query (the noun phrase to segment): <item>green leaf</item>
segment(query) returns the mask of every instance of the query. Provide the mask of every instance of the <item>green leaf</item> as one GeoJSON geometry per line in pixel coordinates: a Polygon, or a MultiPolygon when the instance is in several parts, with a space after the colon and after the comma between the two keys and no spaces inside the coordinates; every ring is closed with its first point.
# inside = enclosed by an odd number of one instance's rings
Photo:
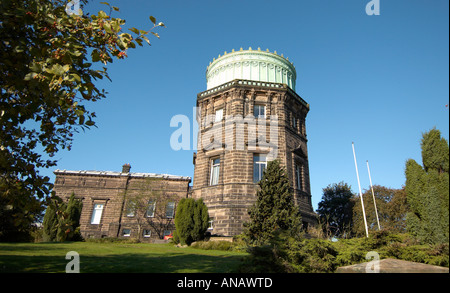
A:
{"type": "Polygon", "coordinates": [[[30,67],[30,69],[34,72],[40,72],[42,71],[42,67],[41,64],[35,62],[34,61],[30,67]]]}
{"type": "Polygon", "coordinates": [[[103,26],[103,27],[107,33],[112,33],[111,27],[109,23],[107,22],[105,22],[103,26]]]}
{"type": "Polygon", "coordinates": [[[67,65],[62,66],[59,64],[54,64],[51,69],[46,69],[47,72],[52,73],[59,76],[63,75],[66,72],[70,69],[70,65],[66,64],[67,65]]]}
{"type": "Polygon", "coordinates": [[[85,122],[85,125],[88,126],[94,126],[95,124],[95,122],[91,120],[89,120],[85,122]]]}
{"type": "Polygon", "coordinates": [[[71,74],[71,78],[77,82],[81,82],[81,79],[79,75],[77,74],[71,74]]]}
{"type": "Polygon", "coordinates": [[[82,52],[78,51],[80,50],[72,50],[74,51],[70,50],[69,51],[70,54],[75,56],[78,57],[83,54],[82,53],[82,52]]]}
{"type": "Polygon", "coordinates": [[[155,26],[156,24],[156,18],[152,16],[149,17],[151,21],[155,26]]]}
{"type": "Polygon", "coordinates": [[[98,14],[99,17],[102,18],[106,18],[109,16],[103,11],[99,11],[98,14]]]}
{"type": "Polygon", "coordinates": [[[38,75],[38,74],[34,72],[31,72],[27,74],[24,78],[25,81],[28,81],[32,79],[37,75],[38,75]]]}
{"type": "Polygon", "coordinates": [[[161,37],[156,33],[154,32],[150,32],[159,39],[161,37]]]}
{"type": "Polygon", "coordinates": [[[129,30],[137,34],[139,34],[139,30],[134,27],[132,28],[129,29],[129,30]]]}
{"type": "Polygon", "coordinates": [[[116,21],[111,23],[112,28],[115,32],[119,32],[120,30],[120,24],[116,21]]]}
{"type": "Polygon", "coordinates": [[[149,40],[146,36],[141,36],[143,40],[144,39],[150,46],[151,44],[149,40]]]}
{"type": "Polygon", "coordinates": [[[82,125],[83,125],[85,120],[85,116],[84,115],[80,115],[82,116],[79,116],[79,124],[82,125]]]}
{"type": "Polygon", "coordinates": [[[84,116],[84,111],[78,108],[75,110],[75,114],[80,117],[83,116],[84,116]]]}
{"type": "Polygon", "coordinates": [[[95,70],[91,70],[90,72],[91,76],[95,78],[96,79],[102,79],[103,77],[104,76],[100,73],[103,71],[95,70]]]}
{"type": "Polygon", "coordinates": [[[93,62],[97,62],[100,61],[101,57],[100,59],[100,55],[97,49],[94,49],[91,54],[92,60],[93,62]]]}

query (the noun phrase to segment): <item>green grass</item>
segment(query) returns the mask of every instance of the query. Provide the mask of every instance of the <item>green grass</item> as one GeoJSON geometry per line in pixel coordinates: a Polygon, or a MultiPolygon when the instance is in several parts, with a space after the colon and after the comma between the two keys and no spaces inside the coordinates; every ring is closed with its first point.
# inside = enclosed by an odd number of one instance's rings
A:
{"type": "Polygon", "coordinates": [[[109,243],[74,242],[70,243],[0,243],[0,273],[15,272],[54,273],[64,273],[66,265],[70,260],[65,260],[66,252],[75,251],[80,255],[80,273],[86,273],[206,273],[227,273],[236,272],[242,260],[248,254],[240,252],[195,249],[190,247],[184,248],[178,248],[171,244],[147,244],[109,243]]]}

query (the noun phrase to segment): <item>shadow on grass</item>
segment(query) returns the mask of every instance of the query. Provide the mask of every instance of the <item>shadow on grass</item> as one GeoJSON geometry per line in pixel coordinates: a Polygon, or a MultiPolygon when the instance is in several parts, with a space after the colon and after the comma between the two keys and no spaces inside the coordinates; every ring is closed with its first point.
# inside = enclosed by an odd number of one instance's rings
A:
{"type": "MultiPolygon", "coordinates": [[[[242,262],[243,256],[214,256],[190,254],[185,254],[161,256],[127,253],[127,254],[96,256],[86,256],[80,255],[80,273],[230,273],[237,272],[238,267],[242,262]]],[[[0,273],[20,273],[24,272],[39,273],[65,273],[66,264],[71,260],[66,260],[65,257],[47,256],[1,255],[0,258],[0,273]]]]}
{"type": "MultiPolygon", "coordinates": [[[[34,245],[30,245],[30,243],[0,243],[0,252],[3,251],[21,251],[19,252],[28,251],[38,251],[36,252],[42,251],[44,245],[46,251],[53,250],[61,250],[61,244],[70,244],[71,242],[60,243],[58,242],[41,242],[39,243],[31,243],[34,245]]],[[[0,256],[1,258],[1,253],[0,256]]]]}

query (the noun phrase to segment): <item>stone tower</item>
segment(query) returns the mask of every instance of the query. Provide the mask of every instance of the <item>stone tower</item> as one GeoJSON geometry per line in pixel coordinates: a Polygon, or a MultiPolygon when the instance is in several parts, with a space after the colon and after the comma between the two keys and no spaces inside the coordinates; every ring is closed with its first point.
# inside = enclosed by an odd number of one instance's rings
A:
{"type": "Polygon", "coordinates": [[[239,51],[226,52],[210,63],[206,70],[207,90],[197,95],[197,121],[199,126],[197,151],[194,155],[194,179],[192,191],[192,198],[202,198],[207,206],[212,220],[211,234],[230,236],[242,233],[243,223],[249,219],[247,210],[256,201],[257,184],[268,161],[278,158],[287,171],[293,191],[295,202],[300,208],[304,229],[317,221],[312,207],[311,200],[305,120],[310,106],[295,92],[296,70],[290,61],[274,52],[247,49],[239,51]]]}

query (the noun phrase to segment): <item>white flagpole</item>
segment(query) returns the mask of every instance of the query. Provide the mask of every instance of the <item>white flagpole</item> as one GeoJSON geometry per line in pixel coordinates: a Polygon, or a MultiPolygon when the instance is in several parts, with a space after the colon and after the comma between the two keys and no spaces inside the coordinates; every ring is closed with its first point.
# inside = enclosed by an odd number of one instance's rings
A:
{"type": "Polygon", "coordinates": [[[378,227],[378,230],[381,230],[380,225],[377,209],[375,197],[372,183],[370,171],[368,160],[366,161],[367,165],[368,171],[370,181],[371,189],[373,197],[374,204],[376,215],[378,227]]]}
{"type": "Polygon", "coordinates": [[[353,154],[354,156],[355,165],[357,176],[359,190],[361,202],[363,215],[365,227],[366,237],[369,237],[368,230],[367,222],[366,218],[364,205],[360,182],[358,170],[356,158],[354,144],[352,141],[353,154]]]}

